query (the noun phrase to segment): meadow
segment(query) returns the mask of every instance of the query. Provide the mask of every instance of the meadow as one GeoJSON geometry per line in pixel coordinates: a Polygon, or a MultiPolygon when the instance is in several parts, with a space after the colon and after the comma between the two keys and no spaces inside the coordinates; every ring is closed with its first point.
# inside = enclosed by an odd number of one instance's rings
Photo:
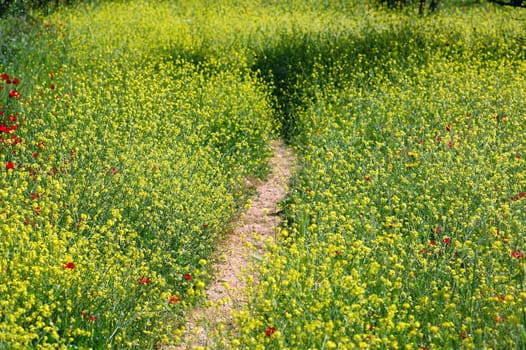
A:
{"type": "Polygon", "coordinates": [[[413,9],[394,11],[358,1],[137,1],[81,3],[34,15],[31,20],[1,20],[0,106],[0,349],[152,349],[179,342],[183,336],[185,315],[204,300],[204,290],[212,277],[210,256],[253,192],[245,180],[268,175],[269,140],[283,136],[298,155],[301,169],[291,183],[291,193],[281,205],[285,221],[263,260],[256,263],[260,282],[246,288],[247,303],[235,315],[237,326],[214,335],[216,348],[253,349],[522,349],[526,347],[525,169],[526,153],[526,13],[479,2],[448,2],[435,14],[419,17],[413,9]]]}

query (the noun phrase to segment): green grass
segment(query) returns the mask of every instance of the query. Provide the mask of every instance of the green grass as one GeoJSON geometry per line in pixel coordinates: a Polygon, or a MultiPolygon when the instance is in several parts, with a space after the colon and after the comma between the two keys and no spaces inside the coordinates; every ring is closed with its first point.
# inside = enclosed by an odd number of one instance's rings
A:
{"type": "Polygon", "coordinates": [[[12,133],[22,141],[16,144],[6,141],[2,147],[2,272],[2,304],[0,342],[11,348],[76,346],[80,347],[151,348],[160,342],[174,341],[174,335],[180,334],[185,310],[202,298],[204,286],[210,278],[210,254],[216,241],[245,199],[244,179],[248,176],[264,176],[267,170],[266,159],[271,151],[268,142],[274,128],[268,94],[249,69],[240,66],[227,71],[205,63],[198,65],[167,56],[159,58],[154,53],[163,43],[163,33],[152,34],[148,27],[141,31],[148,37],[131,39],[129,45],[122,46],[123,38],[136,29],[145,11],[159,11],[150,4],[136,4],[138,13],[129,13],[127,4],[115,5],[76,12],[69,17],[47,19],[31,50],[19,52],[24,61],[13,63],[12,71],[20,72],[18,86],[3,82],[3,115],[17,113],[19,127],[12,133]],[[110,42],[102,42],[99,32],[89,32],[98,19],[98,30],[116,30],[110,42]],[[40,77],[41,81],[29,87],[28,75],[40,77]],[[14,87],[20,91],[20,99],[7,96],[14,87]],[[107,23],[120,10],[121,22],[107,23]]]}
{"type": "Polygon", "coordinates": [[[303,167],[290,198],[283,204],[288,221],[261,271],[264,277],[261,285],[250,289],[253,300],[238,316],[242,326],[236,342],[242,348],[344,348],[523,348],[526,342],[525,323],[524,202],[524,144],[520,135],[524,134],[524,48],[521,31],[492,21],[472,23],[491,14],[498,23],[499,13],[492,6],[470,11],[464,10],[423,19],[379,13],[362,29],[348,28],[348,33],[326,43],[313,34],[303,41],[320,41],[299,52],[301,73],[294,76],[292,88],[285,91],[286,101],[295,101],[288,117],[294,120],[291,142],[297,147],[303,167]]]}
{"type": "Polygon", "coordinates": [[[292,3],[183,1],[177,2],[124,1],[80,4],[29,20],[4,20],[0,26],[12,41],[3,42],[0,72],[10,76],[0,82],[1,137],[0,152],[0,348],[152,348],[181,339],[185,314],[205,297],[203,291],[211,277],[210,254],[251,191],[244,186],[246,177],[266,176],[269,140],[280,134],[297,150],[302,167],[283,206],[286,221],[260,269],[261,283],[246,289],[249,302],[236,316],[240,327],[215,342],[248,349],[457,348],[523,349],[526,345],[524,229],[525,157],[526,74],[523,13],[484,4],[450,4],[435,15],[419,19],[412,11],[392,12],[359,3],[305,1],[292,3]]]}

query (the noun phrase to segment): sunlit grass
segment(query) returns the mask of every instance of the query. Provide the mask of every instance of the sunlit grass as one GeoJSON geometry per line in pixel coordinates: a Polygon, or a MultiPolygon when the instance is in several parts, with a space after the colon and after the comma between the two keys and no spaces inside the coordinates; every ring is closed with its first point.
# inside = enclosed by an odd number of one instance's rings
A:
{"type": "MultiPolygon", "coordinates": [[[[526,151],[522,138],[526,108],[523,92],[525,85],[524,48],[520,40],[521,32],[488,21],[478,23],[476,30],[468,25],[475,14],[459,12],[450,16],[395,21],[380,12],[364,33],[351,29],[341,42],[332,43],[332,55],[313,47],[310,51],[314,55],[300,77],[295,77],[287,99],[296,102],[288,116],[293,120],[292,140],[300,153],[303,167],[291,197],[283,204],[289,220],[261,271],[262,285],[249,289],[254,299],[238,316],[242,326],[236,342],[243,348],[403,348],[416,349],[453,348],[522,348],[526,341],[525,327],[524,197],[525,187],[523,155],[526,151]]],[[[488,9],[474,12],[481,16],[488,9]]]]}
{"type": "Polygon", "coordinates": [[[210,254],[216,241],[245,198],[244,179],[248,176],[264,176],[267,170],[266,160],[270,151],[268,141],[276,126],[271,118],[270,97],[251,71],[241,65],[226,72],[204,62],[200,65],[179,59],[175,55],[156,56],[166,33],[150,33],[147,28],[138,31],[146,35],[132,38],[127,35],[136,31],[152,6],[137,4],[136,12],[129,12],[127,6],[90,9],[92,15],[48,18],[39,30],[33,50],[21,51],[30,55],[12,66],[20,70],[20,78],[7,77],[2,82],[3,139],[1,157],[2,296],[0,343],[10,348],[77,346],[81,348],[151,348],[165,342],[175,342],[182,331],[185,311],[203,297],[203,289],[210,278],[210,254]],[[90,27],[98,15],[108,26],[90,27]],[[24,78],[32,72],[41,77],[36,83],[24,78]]]}
{"type": "Polygon", "coordinates": [[[32,45],[13,44],[0,69],[0,247],[0,348],[153,348],[180,340],[187,311],[202,299],[210,276],[210,255],[216,242],[246,199],[245,178],[266,175],[270,139],[281,132],[298,151],[302,168],[283,207],[286,221],[260,270],[260,284],[247,289],[249,302],[237,315],[239,326],[229,337],[215,343],[250,349],[393,348],[523,348],[526,342],[524,230],[526,81],[523,14],[487,5],[445,7],[436,15],[420,19],[410,13],[389,12],[357,3],[304,1],[300,3],[183,1],[178,3],[127,1],[67,7],[39,20],[20,37],[32,45]]]}

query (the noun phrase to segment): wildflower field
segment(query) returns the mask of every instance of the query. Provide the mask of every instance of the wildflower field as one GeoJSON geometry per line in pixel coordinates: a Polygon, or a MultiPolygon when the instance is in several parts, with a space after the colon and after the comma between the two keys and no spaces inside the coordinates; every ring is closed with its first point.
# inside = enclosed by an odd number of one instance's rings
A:
{"type": "Polygon", "coordinates": [[[0,349],[155,349],[182,341],[186,314],[204,300],[204,290],[211,279],[211,253],[252,192],[245,179],[266,177],[271,139],[283,136],[298,154],[301,168],[293,180],[289,197],[281,204],[285,220],[262,261],[258,261],[259,283],[247,284],[246,303],[235,315],[237,326],[214,335],[217,349],[526,349],[526,39],[526,12],[477,2],[445,2],[437,13],[420,17],[411,9],[392,11],[361,1],[210,1],[204,0],[152,1],[87,2],[32,15],[30,19],[7,18],[0,21],[0,349]]]}

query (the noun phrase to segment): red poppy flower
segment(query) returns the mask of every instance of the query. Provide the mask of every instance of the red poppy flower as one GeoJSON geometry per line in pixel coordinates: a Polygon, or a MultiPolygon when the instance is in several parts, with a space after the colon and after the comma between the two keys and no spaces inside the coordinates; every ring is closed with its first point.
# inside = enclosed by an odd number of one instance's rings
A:
{"type": "Polygon", "coordinates": [[[140,285],[147,285],[151,283],[151,281],[149,277],[142,277],[137,280],[140,285]]]}
{"type": "Polygon", "coordinates": [[[7,162],[6,164],[6,168],[7,170],[14,169],[14,163],[12,162],[7,162]]]}
{"type": "Polygon", "coordinates": [[[95,320],[98,319],[94,316],[90,316],[88,320],[91,322],[97,321],[95,320]]]}
{"type": "Polygon", "coordinates": [[[265,331],[265,335],[268,337],[272,336],[272,334],[274,334],[276,330],[275,327],[268,327],[265,331]]]}
{"type": "Polygon", "coordinates": [[[56,88],[55,84],[50,84],[50,89],[52,89],[52,90],[56,88]]]}
{"type": "Polygon", "coordinates": [[[518,195],[519,198],[521,198],[525,197],[525,192],[520,192],[518,195]]]}
{"type": "Polygon", "coordinates": [[[524,257],[524,253],[523,252],[519,250],[516,250],[511,252],[511,256],[517,259],[522,259],[524,257]]]}
{"type": "Polygon", "coordinates": [[[72,270],[76,267],[75,266],[73,262],[67,262],[67,263],[63,265],[64,269],[68,269],[72,270]]]}
{"type": "Polygon", "coordinates": [[[446,238],[443,239],[443,244],[445,245],[449,245],[451,243],[451,239],[446,237],[446,238]]]}
{"type": "Polygon", "coordinates": [[[448,147],[451,148],[455,147],[454,146],[454,142],[453,141],[449,141],[448,143],[448,147]]]}
{"type": "Polygon", "coordinates": [[[5,81],[5,80],[9,80],[9,75],[8,75],[4,73],[0,75],[0,78],[5,81]]]}
{"type": "Polygon", "coordinates": [[[193,279],[191,275],[192,274],[186,273],[184,275],[184,279],[187,281],[191,281],[193,279]]]}
{"type": "Polygon", "coordinates": [[[10,137],[10,141],[11,140],[13,145],[15,145],[19,144],[22,140],[22,139],[13,135],[13,136],[10,137]]]}
{"type": "Polygon", "coordinates": [[[339,251],[335,251],[335,256],[339,256],[341,253],[339,251]]]}
{"type": "Polygon", "coordinates": [[[434,230],[436,234],[438,234],[442,232],[442,231],[441,227],[437,226],[434,230]]]}
{"type": "Polygon", "coordinates": [[[171,304],[180,302],[181,300],[180,298],[175,296],[171,295],[169,299],[169,303],[171,304]]]}
{"type": "Polygon", "coordinates": [[[15,77],[14,77],[12,81],[13,84],[15,85],[19,84],[19,79],[15,77]]]}
{"type": "Polygon", "coordinates": [[[436,246],[436,242],[434,241],[430,241],[429,244],[433,246],[436,246]]]}
{"type": "Polygon", "coordinates": [[[498,314],[495,318],[495,322],[497,323],[501,323],[505,321],[505,317],[504,316],[500,316],[498,314]]]}
{"type": "Polygon", "coordinates": [[[16,131],[17,127],[16,125],[13,125],[5,127],[1,130],[4,130],[4,132],[9,133],[15,131],[16,131]]]}
{"type": "Polygon", "coordinates": [[[12,98],[18,98],[16,99],[20,98],[20,95],[18,91],[14,90],[13,90],[9,93],[9,97],[12,98]]]}

